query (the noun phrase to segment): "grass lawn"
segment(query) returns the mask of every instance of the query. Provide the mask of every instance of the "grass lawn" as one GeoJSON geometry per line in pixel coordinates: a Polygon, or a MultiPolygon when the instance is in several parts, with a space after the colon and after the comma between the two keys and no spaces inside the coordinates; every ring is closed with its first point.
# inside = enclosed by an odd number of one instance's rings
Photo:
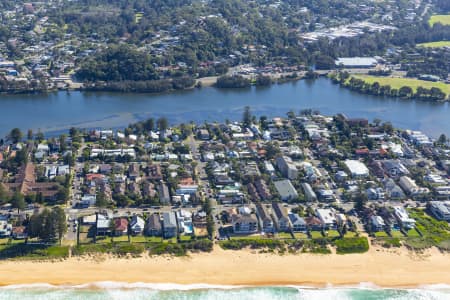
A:
{"type": "Polygon", "coordinates": [[[441,23],[443,25],[450,25],[450,15],[434,15],[430,17],[429,22],[429,23],[431,26],[437,23],[441,23]]]}
{"type": "Polygon", "coordinates": [[[9,239],[10,238],[1,238],[0,241],[0,245],[4,245],[8,243],[9,239]]]}
{"type": "Polygon", "coordinates": [[[419,233],[417,232],[418,231],[414,228],[407,231],[408,238],[409,237],[420,237],[419,233]]]}
{"type": "Polygon", "coordinates": [[[241,235],[237,236],[230,236],[230,239],[233,240],[258,240],[263,239],[263,236],[259,235],[241,235]]]}
{"type": "Polygon", "coordinates": [[[131,241],[134,243],[148,243],[146,242],[156,243],[154,242],[158,243],[162,242],[162,237],[149,237],[141,235],[137,235],[139,236],[133,236],[131,237],[131,241]]]}
{"type": "Polygon", "coordinates": [[[450,86],[442,82],[435,82],[427,81],[411,78],[402,78],[382,77],[362,75],[353,75],[355,78],[363,80],[370,84],[377,82],[381,85],[390,85],[394,89],[399,89],[404,86],[408,86],[412,88],[415,93],[419,86],[425,88],[429,89],[433,87],[439,88],[444,94],[445,92],[447,99],[450,94],[450,86]]]}
{"type": "Polygon", "coordinates": [[[180,241],[190,241],[192,238],[190,235],[180,235],[180,241]]]}
{"type": "Polygon", "coordinates": [[[347,231],[347,233],[343,236],[346,238],[356,237],[357,235],[357,233],[352,231],[347,231]]]}
{"type": "Polygon", "coordinates": [[[164,239],[163,242],[166,243],[177,243],[177,239],[175,236],[174,238],[168,239],[164,239]]]}
{"type": "Polygon", "coordinates": [[[382,238],[389,237],[387,233],[384,231],[379,231],[374,233],[375,237],[380,238],[382,238]]]}
{"type": "Polygon", "coordinates": [[[404,236],[401,231],[397,230],[392,230],[391,233],[392,237],[399,238],[403,238],[404,236]]]}
{"type": "Polygon", "coordinates": [[[437,42],[433,42],[417,44],[417,46],[421,47],[434,48],[446,47],[450,47],[450,41],[439,41],[437,42]]]}
{"type": "Polygon", "coordinates": [[[311,237],[314,239],[323,238],[323,236],[321,232],[319,231],[311,231],[311,237]]]}
{"type": "Polygon", "coordinates": [[[327,232],[327,236],[331,238],[338,237],[340,237],[340,235],[338,231],[336,230],[328,230],[327,232]]]}
{"type": "Polygon", "coordinates": [[[277,234],[276,237],[280,239],[292,239],[292,235],[289,233],[281,232],[277,234]]]}
{"type": "Polygon", "coordinates": [[[308,238],[307,234],[299,232],[295,232],[297,233],[294,233],[294,237],[297,239],[306,239],[308,238]]]}
{"type": "Polygon", "coordinates": [[[126,235],[121,236],[113,237],[113,241],[116,242],[128,242],[128,236],[126,235]]]}

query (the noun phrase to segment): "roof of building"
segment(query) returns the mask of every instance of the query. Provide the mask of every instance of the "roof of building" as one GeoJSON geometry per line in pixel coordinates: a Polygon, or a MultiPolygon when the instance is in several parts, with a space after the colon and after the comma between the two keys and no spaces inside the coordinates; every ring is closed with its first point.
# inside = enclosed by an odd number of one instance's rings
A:
{"type": "Polygon", "coordinates": [[[298,195],[297,191],[295,189],[290,180],[286,179],[286,180],[275,181],[274,183],[275,187],[282,198],[293,197],[297,197],[298,195]]]}
{"type": "Polygon", "coordinates": [[[369,174],[369,171],[365,164],[357,160],[347,160],[346,159],[345,164],[352,174],[352,175],[357,176],[365,176],[369,174]]]}

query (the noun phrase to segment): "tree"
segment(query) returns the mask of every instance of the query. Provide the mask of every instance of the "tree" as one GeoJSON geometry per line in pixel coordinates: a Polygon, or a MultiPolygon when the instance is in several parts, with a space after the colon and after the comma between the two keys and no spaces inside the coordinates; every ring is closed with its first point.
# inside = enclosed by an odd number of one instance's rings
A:
{"type": "Polygon", "coordinates": [[[33,138],[33,133],[32,129],[28,129],[27,135],[27,139],[30,140],[34,139],[33,138]]]}
{"type": "Polygon", "coordinates": [[[167,130],[168,126],[168,122],[167,118],[163,117],[162,117],[158,119],[157,122],[158,129],[161,131],[163,131],[167,130]]]}
{"type": "Polygon", "coordinates": [[[243,125],[248,128],[251,125],[252,121],[252,116],[249,105],[244,108],[243,119],[243,125]]]}
{"type": "Polygon", "coordinates": [[[97,193],[96,202],[96,206],[100,208],[104,208],[108,205],[108,201],[105,193],[103,192],[99,192],[97,193]]]}
{"type": "Polygon", "coordinates": [[[18,128],[13,128],[9,134],[9,138],[13,143],[17,143],[22,140],[23,135],[20,129],[18,128]]]}
{"type": "Polygon", "coordinates": [[[362,211],[364,208],[368,200],[367,195],[362,191],[360,191],[357,196],[357,198],[355,204],[355,209],[358,211],[362,211]]]}
{"type": "Polygon", "coordinates": [[[26,204],[24,197],[20,192],[15,192],[12,197],[11,200],[11,204],[13,208],[17,208],[18,212],[19,215],[20,211],[21,210],[23,210],[25,208],[26,204]]]}
{"type": "Polygon", "coordinates": [[[0,204],[3,204],[9,201],[9,198],[8,193],[5,187],[1,182],[0,184],[0,204]]]}
{"type": "Polygon", "coordinates": [[[147,119],[144,123],[144,127],[146,131],[152,131],[154,128],[154,119],[152,118],[147,119]]]}
{"type": "Polygon", "coordinates": [[[54,223],[53,227],[54,227],[56,231],[56,235],[60,244],[64,235],[67,231],[67,226],[66,217],[64,211],[61,207],[57,206],[52,209],[52,211],[50,217],[50,222],[54,223]]]}
{"type": "Polygon", "coordinates": [[[37,134],[36,135],[36,139],[40,144],[44,139],[44,134],[39,130],[37,134]]]}
{"type": "Polygon", "coordinates": [[[447,142],[447,138],[445,134],[441,134],[438,139],[438,143],[442,145],[443,145],[447,142]]]}

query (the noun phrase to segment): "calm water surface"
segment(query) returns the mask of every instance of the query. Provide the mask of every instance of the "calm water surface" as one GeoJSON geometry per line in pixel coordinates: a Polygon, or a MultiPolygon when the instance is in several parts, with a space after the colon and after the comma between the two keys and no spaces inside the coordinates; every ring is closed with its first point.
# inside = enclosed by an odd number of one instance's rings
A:
{"type": "Polygon", "coordinates": [[[31,128],[35,131],[39,129],[44,132],[60,131],[74,126],[86,128],[107,127],[121,127],[149,117],[166,116],[173,123],[193,121],[198,122],[231,119],[240,119],[244,106],[250,106],[256,115],[283,116],[290,108],[297,112],[304,108],[316,109],[326,114],[344,113],[351,117],[365,117],[371,120],[377,118],[390,121],[397,127],[421,130],[435,137],[442,133],[450,134],[450,109],[448,103],[439,104],[378,97],[358,94],[333,84],[328,80],[323,78],[313,82],[309,81],[302,81],[263,88],[254,88],[243,90],[220,90],[213,88],[206,88],[189,91],[159,95],[137,94],[62,92],[45,95],[0,95],[0,136],[4,136],[12,127],[18,127],[24,130],[31,128]]]}

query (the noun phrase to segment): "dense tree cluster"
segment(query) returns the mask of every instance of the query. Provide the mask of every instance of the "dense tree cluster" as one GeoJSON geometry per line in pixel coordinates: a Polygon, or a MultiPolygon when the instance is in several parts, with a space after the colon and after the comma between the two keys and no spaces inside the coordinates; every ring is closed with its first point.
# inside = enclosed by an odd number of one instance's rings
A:
{"type": "Polygon", "coordinates": [[[152,67],[150,56],[127,45],[121,45],[117,46],[112,46],[102,51],[100,51],[82,64],[76,75],[80,80],[87,81],[143,81],[158,79],[153,66],[152,67]]]}
{"type": "Polygon", "coordinates": [[[35,214],[30,217],[28,229],[28,233],[29,237],[33,238],[37,237],[42,241],[48,243],[56,242],[57,241],[61,241],[62,238],[67,229],[66,217],[63,209],[57,206],[50,210],[46,208],[41,213],[35,214]]]}

